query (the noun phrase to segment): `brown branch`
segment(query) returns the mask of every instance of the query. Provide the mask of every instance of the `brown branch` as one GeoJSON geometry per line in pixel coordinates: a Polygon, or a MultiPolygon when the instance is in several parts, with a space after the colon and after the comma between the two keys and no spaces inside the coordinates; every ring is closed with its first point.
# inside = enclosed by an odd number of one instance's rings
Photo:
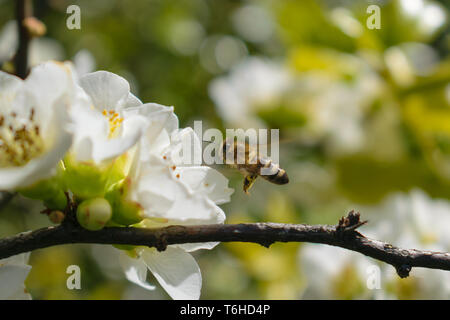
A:
{"type": "Polygon", "coordinates": [[[419,267],[446,270],[450,270],[450,253],[445,253],[398,248],[387,243],[367,238],[355,230],[359,226],[365,223],[359,220],[359,214],[352,211],[335,226],[327,225],[315,225],[268,223],[203,225],[189,226],[171,226],[163,228],[147,229],[127,227],[107,227],[99,231],[89,231],[70,221],[55,227],[50,227],[24,233],[0,240],[0,259],[21,253],[52,246],[73,243],[120,244],[137,245],[154,247],[161,251],[165,249],[167,245],[216,241],[221,242],[252,242],[268,247],[275,242],[305,242],[325,244],[348,249],[390,264],[395,267],[400,277],[407,277],[412,267],[419,267]]]}
{"type": "Polygon", "coordinates": [[[31,0],[16,0],[16,17],[18,29],[18,33],[19,39],[18,48],[14,58],[14,63],[15,71],[16,75],[23,79],[27,76],[28,70],[28,57],[29,45],[31,38],[30,32],[25,23],[26,19],[32,16],[32,5],[31,0]]]}

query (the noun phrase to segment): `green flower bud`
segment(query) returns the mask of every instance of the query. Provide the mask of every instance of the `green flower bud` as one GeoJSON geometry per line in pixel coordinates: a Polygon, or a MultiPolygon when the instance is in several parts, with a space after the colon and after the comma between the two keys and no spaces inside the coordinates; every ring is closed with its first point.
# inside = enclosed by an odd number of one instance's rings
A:
{"type": "Polygon", "coordinates": [[[83,199],[88,199],[94,197],[103,197],[105,193],[112,185],[125,178],[126,171],[128,168],[128,156],[125,152],[125,154],[111,161],[105,161],[100,164],[96,164],[92,161],[79,162],[69,155],[64,159],[65,169],[63,177],[66,187],[72,191],[76,198],[83,199]]]}
{"type": "Polygon", "coordinates": [[[26,197],[39,200],[43,200],[47,208],[57,210],[63,210],[67,205],[67,199],[63,189],[58,178],[56,177],[49,179],[40,181],[36,183],[31,186],[19,190],[19,193],[26,197]]]}
{"type": "Polygon", "coordinates": [[[113,208],[113,212],[112,221],[119,224],[129,226],[138,223],[143,220],[143,210],[142,206],[138,203],[127,199],[127,190],[129,183],[129,179],[124,179],[123,181],[113,186],[110,190],[105,196],[111,204],[113,208]]]}
{"type": "Polygon", "coordinates": [[[94,198],[87,200],[83,201],[77,208],[77,219],[81,226],[89,230],[93,231],[102,229],[105,225],[111,218],[112,214],[112,210],[111,206],[107,200],[103,198],[94,198]]]}
{"type": "Polygon", "coordinates": [[[141,206],[137,202],[127,201],[123,200],[117,204],[114,208],[113,220],[118,223],[127,226],[135,224],[143,220],[142,212],[143,210],[141,206]]]}

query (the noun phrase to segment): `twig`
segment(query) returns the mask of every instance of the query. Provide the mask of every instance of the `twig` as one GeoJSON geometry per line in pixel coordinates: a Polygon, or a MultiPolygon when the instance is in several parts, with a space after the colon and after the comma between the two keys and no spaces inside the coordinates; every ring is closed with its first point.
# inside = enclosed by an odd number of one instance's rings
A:
{"type": "Polygon", "coordinates": [[[16,17],[18,28],[18,32],[19,40],[18,49],[15,55],[14,59],[14,63],[15,71],[16,75],[23,79],[26,77],[28,70],[28,58],[29,44],[31,37],[29,31],[24,22],[25,22],[26,18],[31,17],[32,13],[32,5],[31,0],[16,0],[16,17]]]}
{"type": "Polygon", "coordinates": [[[163,228],[148,229],[125,227],[108,227],[98,231],[89,231],[72,222],[64,223],[58,226],[39,229],[0,240],[0,259],[21,253],[57,245],[73,243],[124,244],[154,247],[161,251],[169,245],[175,244],[207,242],[213,241],[224,242],[252,242],[268,247],[275,242],[306,242],[326,244],[351,250],[390,264],[395,267],[400,277],[407,277],[412,267],[420,267],[446,270],[450,270],[450,253],[445,253],[398,248],[387,243],[367,238],[356,231],[356,227],[364,223],[360,221],[359,214],[352,211],[335,226],[327,225],[286,224],[272,223],[198,225],[194,226],[171,226],[163,228]]]}

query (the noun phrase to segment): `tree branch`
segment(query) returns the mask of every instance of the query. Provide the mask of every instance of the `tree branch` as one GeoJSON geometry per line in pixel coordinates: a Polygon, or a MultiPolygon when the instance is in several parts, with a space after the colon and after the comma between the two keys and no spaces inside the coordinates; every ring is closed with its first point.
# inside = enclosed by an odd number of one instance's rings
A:
{"type": "Polygon", "coordinates": [[[25,252],[57,245],[73,243],[121,244],[136,245],[154,247],[161,251],[165,250],[167,245],[216,241],[221,242],[252,242],[268,247],[275,242],[305,242],[325,244],[339,247],[354,251],[384,262],[394,266],[399,276],[403,278],[408,276],[412,267],[419,267],[446,270],[450,270],[450,253],[445,253],[398,248],[385,242],[369,239],[355,230],[366,221],[360,221],[359,213],[351,211],[347,217],[341,219],[338,225],[333,226],[329,225],[284,224],[276,223],[228,224],[185,226],[171,226],[163,228],[148,229],[127,227],[107,227],[99,231],[87,231],[72,221],[64,223],[58,226],[45,228],[23,233],[0,240],[0,259],[25,252]]]}

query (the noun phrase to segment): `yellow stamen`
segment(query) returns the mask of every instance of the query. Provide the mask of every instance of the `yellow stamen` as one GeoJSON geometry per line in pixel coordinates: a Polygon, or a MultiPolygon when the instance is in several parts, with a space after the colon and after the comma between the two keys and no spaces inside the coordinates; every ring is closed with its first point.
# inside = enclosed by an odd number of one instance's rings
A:
{"type": "Polygon", "coordinates": [[[113,110],[109,110],[108,112],[105,108],[102,112],[102,114],[108,118],[109,124],[109,132],[108,136],[109,138],[113,138],[117,135],[117,130],[121,125],[124,119],[120,117],[119,118],[119,113],[118,113],[113,110]]]}
{"type": "Polygon", "coordinates": [[[2,114],[0,117],[0,167],[7,167],[22,166],[29,162],[30,160],[39,156],[44,152],[45,148],[44,141],[40,135],[40,130],[38,125],[33,122],[34,114],[34,109],[32,109],[30,115],[26,117],[27,122],[23,123],[23,119],[18,117],[16,113],[11,113],[9,118],[5,118],[2,114]]]}

